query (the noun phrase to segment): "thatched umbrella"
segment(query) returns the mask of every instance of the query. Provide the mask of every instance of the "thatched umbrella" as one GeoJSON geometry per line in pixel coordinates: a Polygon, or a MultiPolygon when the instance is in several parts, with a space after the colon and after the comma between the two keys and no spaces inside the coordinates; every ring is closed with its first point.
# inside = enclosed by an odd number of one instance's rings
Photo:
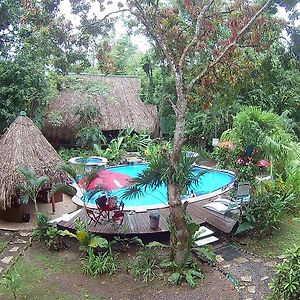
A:
{"type": "Polygon", "coordinates": [[[57,165],[63,162],[55,150],[32,121],[32,120],[24,115],[19,115],[0,139],[0,209],[5,210],[11,207],[14,198],[18,197],[18,185],[25,183],[26,179],[17,170],[18,166],[24,165],[34,170],[37,176],[48,176],[49,180],[45,188],[50,188],[53,184],[65,182],[68,178],[64,172],[56,170],[57,165]]]}
{"type": "Polygon", "coordinates": [[[116,131],[128,128],[132,128],[136,131],[146,131],[153,134],[157,133],[158,127],[158,114],[156,106],[144,103],[140,97],[140,81],[137,77],[114,76],[90,75],[74,75],[66,78],[66,82],[61,88],[60,95],[50,103],[46,115],[45,124],[43,131],[48,140],[53,141],[61,140],[67,142],[75,142],[77,133],[79,118],[76,112],[79,107],[83,108],[86,104],[90,104],[99,110],[99,114],[94,121],[102,131],[116,131]],[[60,121],[55,123],[56,118],[60,121]]]}

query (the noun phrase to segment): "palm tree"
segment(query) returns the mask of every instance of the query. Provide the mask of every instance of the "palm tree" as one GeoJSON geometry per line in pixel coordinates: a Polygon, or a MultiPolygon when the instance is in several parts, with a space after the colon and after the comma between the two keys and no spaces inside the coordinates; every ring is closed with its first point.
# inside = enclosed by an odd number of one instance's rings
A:
{"type": "MultiPolygon", "coordinates": [[[[168,184],[176,182],[179,186],[179,193],[182,195],[190,192],[189,188],[193,183],[197,183],[206,171],[196,174],[192,172],[193,166],[198,157],[189,157],[182,151],[179,165],[175,166],[175,172],[170,175],[170,168],[174,167],[169,165],[169,161],[165,157],[166,153],[169,153],[170,144],[161,146],[159,145],[151,145],[146,151],[146,158],[149,163],[149,168],[142,171],[134,181],[134,183],[125,190],[123,197],[128,198],[141,195],[147,191],[148,189],[153,190],[164,186],[168,187],[168,184]]],[[[170,223],[171,231],[171,259],[173,260],[178,247],[174,233],[174,224],[170,223]]],[[[168,200],[170,205],[170,192],[168,189],[168,200]]],[[[184,206],[184,212],[186,212],[187,203],[184,206]]],[[[182,222],[188,222],[185,217],[182,222]]],[[[172,222],[175,216],[169,220],[172,222]]]]}
{"type": "Polygon", "coordinates": [[[49,179],[47,176],[45,176],[37,177],[34,171],[28,167],[26,166],[20,166],[16,169],[25,177],[26,181],[26,182],[18,186],[18,188],[20,192],[20,198],[22,203],[27,204],[30,200],[34,202],[36,213],[38,213],[38,208],[36,199],[39,191],[43,188],[49,179]]]}

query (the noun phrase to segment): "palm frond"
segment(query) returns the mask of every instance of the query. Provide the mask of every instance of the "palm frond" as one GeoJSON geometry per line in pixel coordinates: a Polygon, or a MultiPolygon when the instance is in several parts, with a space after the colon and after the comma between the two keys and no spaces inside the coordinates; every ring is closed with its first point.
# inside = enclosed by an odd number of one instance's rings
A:
{"type": "Polygon", "coordinates": [[[52,187],[50,194],[51,196],[58,192],[59,192],[72,196],[76,195],[76,189],[74,187],[67,184],[61,183],[63,184],[58,184],[52,187]]]}
{"type": "Polygon", "coordinates": [[[38,190],[42,188],[43,188],[43,187],[49,180],[50,179],[46,176],[42,176],[37,178],[36,178],[35,182],[35,186],[38,190]]]}
{"type": "Polygon", "coordinates": [[[57,169],[60,170],[64,171],[65,172],[69,175],[74,179],[76,179],[78,174],[76,170],[73,167],[66,163],[61,163],[63,164],[58,165],[57,169]]]}
{"type": "Polygon", "coordinates": [[[36,176],[33,170],[30,168],[24,165],[20,165],[17,167],[17,171],[23,175],[27,180],[30,180],[36,177],[36,176]]]}

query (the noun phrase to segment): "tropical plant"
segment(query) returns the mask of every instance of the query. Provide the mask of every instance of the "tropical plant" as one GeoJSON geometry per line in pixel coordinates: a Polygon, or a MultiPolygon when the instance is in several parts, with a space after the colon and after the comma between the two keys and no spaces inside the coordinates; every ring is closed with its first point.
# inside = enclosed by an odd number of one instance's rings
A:
{"type": "MultiPolygon", "coordinates": [[[[259,7],[251,5],[247,2],[238,2],[239,6],[235,1],[225,2],[208,1],[204,3],[189,1],[173,1],[169,2],[140,0],[127,0],[128,7],[133,16],[139,21],[149,35],[160,46],[175,83],[176,91],[176,101],[171,105],[175,113],[175,126],[173,142],[173,150],[163,152],[168,172],[163,171],[168,189],[168,195],[170,214],[175,226],[174,241],[172,245],[173,250],[176,254],[173,259],[180,265],[184,265],[188,251],[188,236],[187,225],[184,220],[185,209],[180,199],[182,188],[181,176],[182,157],[181,152],[185,139],[185,127],[188,104],[191,95],[196,88],[206,88],[211,83],[218,66],[223,65],[223,69],[230,69],[229,65],[235,65],[240,42],[252,45],[252,33],[265,47],[269,43],[273,32],[268,36],[262,35],[255,21],[259,20],[265,24],[275,24],[274,20],[269,19],[264,12],[272,0],[267,0],[259,7]],[[207,34],[203,34],[203,24],[207,29],[207,34]],[[225,9],[229,12],[225,17],[223,13],[225,9]],[[177,42],[174,43],[174,36],[177,42]],[[246,22],[241,22],[242,18],[246,22]]],[[[154,180],[152,186],[159,182],[154,180]]]]}
{"type": "Polygon", "coordinates": [[[89,149],[90,148],[96,143],[106,143],[106,138],[101,130],[98,125],[92,125],[90,126],[81,128],[78,133],[77,136],[77,144],[81,146],[85,147],[89,149]]]}
{"type": "Polygon", "coordinates": [[[47,231],[50,225],[49,222],[49,218],[47,214],[43,213],[38,213],[37,216],[37,226],[34,230],[33,233],[33,237],[37,238],[39,240],[46,240],[47,236],[47,231]]]}
{"type": "Polygon", "coordinates": [[[300,245],[295,245],[286,251],[285,257],[282,263],[278,264],[275,276],[270,285],[271,289],[271,296],[267,299],[278,300],[295,300],[300,299],[300,245]]]}
{"type": "Polygon", "coordinates": [[[121,148],[125,150],[125,151],[136,152],[143,152],[153,141],[148,133],[135,133],[133,128],[129,128],[120,132],[119,137],[123,137],[121,148]]]}
{"type": "Polygon", "coordinates": [[[18,166],[17,171],[22,174],[26,180],[26,182],[21,185],[17,186],[20,192],[20,198],[23,203],[27,204],[30,200],[33,201],[35,207],[36,213],[38,213],[37,198],[38,193],[45,185],[49,179],[47,176],[45,176],[37,177],[34,171],[26,166],[18,166]]]}
{"type": "Polygon", "coordinates": [[[260,108],[256,107],[245,107],[242,111],[235,116],[232,128],[223,133],[221,140],[226,141],[232,141],[236,146],[235,150],[228,149],[229,154],[233,163],[239,162],[239,159],[245,158],[245,153],[241,156],[237,157],[238,152],[244,150],[246,153],[249,148],[253,149],[252,154],[246,156],[247,160],[243,159],[250,164],[255,164],[261,159],[267,159],[272,162],[274,173],[286,175],[286,165],[288,161],[299,159],[300,154],[298,145],[296,141],[296,137],[293,133],[291,123],[286,113],[280,116],[271,111],[264,111],[260,108]]]}
{"type": "Polygon", "coordinates": [[[158,250],[164,247],[166,247],[165,245],[155,241],[146,245],[142,245],[144,246],[142,250],[138,252],[133,262],[129,267],[134,276],[140,277],[140,275],[143,279],[143,282],[147,283],[148,282],[154,279],[154,278],[157,274],[157,270],[159,269],[158,250]]]}
{"type": "MultiPolygon", "coordinates": [[[[189,236],[188,243],[189,250],[184,266],[180,266],[173,260],[168,259],[164,260],[160,263],[160,267],[167,268],[172,272],[168,280],[171,283],[177,285],[185,282],[192,287],[196,287],[197,280],[204,279],[204,275],[199,263],[195,260],[194,253],[202,260],[214,264],[217,258],[211,248],[207,247],[198,247],[195,242],[200,239],[201,234],[200,225],[192,222],[190,217],[186,213],[185,219],[186,219],[189,236]]],[[[171,224],[170,230],[172,235],[173,228],[171,224]]]]}
{"type": "MultiPolygon", "coordinates": [[[[243,222],[248,224],[258,232],[264,235],[268,234],[275,230],[280,226],[282,218],[286,212],[293,208],[295,201],[299,201],[295,197],[292,186],[286,183],[279,179],[273,181],[268,181],[258,184],[251,201],[245,208],[245,212],[243,216],[243,222]]],[[[242,226],[246,226],[245,224],[242,226]]]]}
{"type": "Polygon", "coordinates": [[[83,269],[84,273],[88,275],[95,276],[102,274],[107,274],[111,276],[116,273],[117,269],[117,260],[118,254],[113,254],[111,250],[111,247],[109,246],[109,250],[103,253],[99,253],[95,254],[92,248],[89,248],[87,252],[87,256],[81,259],[81,261],[83,265],[83,269]]]}
{"type": "Polygon", "coordinates": [[[92,147],[93,144],[98,143],[106,143],[106,138],[97,123],[97,119],[99,116],[100,111],[93,103],[87,103],[82,106],[79,106],[75,114],[78,116],[79,120],[77,128],[78,130],[77,136],[78,140],[77,139],[77,144],[84,146],[88,148],[92,147]]]}
{"type": "MultiPolygon", "coordinates": [[[[198,159],[195,157],[191,157],[182,152],[180,158],[180,163],[170,175],[170,166],[165,156],[168,152],[168,149],[173,146],[170,144],[163,145],[153,145],[147,148],[144,155],[149,163],[149,168],[146,169],[139,173],[133,185],[132,185],[126,189],[123,196],[128,198],[141,195],[149,189],[152,190],[164,186],[168,182],[177,182],[178,186],[177,191],[179,195],[187,194],[191,185],[198,182],[206,171],[201,172],[198,174],[193,173],[193,163],[198,159]]],[[[175,234],[175,230],[171,230],[171,237],[172,250],[171,257],[174,257],[178,244],[172,236],[175,234]]],[[[182,226],[187,226],[186,219],[184,217],[182,226]]],[[[190,251],[190,244],[188,239],[187,250],[190,251]]],[[[174,205],[170,202],[169,200],[169,205],[174,205]]],[[[185,206],[184,208],[184,214],[185,212],[185,206]]],[[[174,224],[170,225],[174,227],[174,224]]]]}
{"type": "Polygon", "coordinates": [[[17,294],[21,287],[21,277],[20,275],[15,268],[7,275],[5,275],[2,281],[2,286],[6,289],[13,294],[14,299],[17,299],[17,294]]]}
{"type": "Polygon", "coordinates": [[[50,250],[54,250],[59,251],[63,250],[66,248],[66,244],[63,239],[63,231],[58,229],[56,226],[49,223],[49,216],[43,213],[38,213],[37,216],[37,226],[33,232],[33,236],[39,240],[44,242],[49,248],[50,250]]]}
{"type": "Polygon", "coordinates": [[[75,238],[79,241],[80,246],[79,247],[80,250],[87,253],[92,249],[99,248],[109,248],[109,244],[107,240],[106,239],[99,236],[95,236],[89,233],[86,222],[83,221],[77,218],[76,223],[76,233],[74,234],[67,230],[65,230],[61,233],[63,236],[67,236],[75,238]]]}

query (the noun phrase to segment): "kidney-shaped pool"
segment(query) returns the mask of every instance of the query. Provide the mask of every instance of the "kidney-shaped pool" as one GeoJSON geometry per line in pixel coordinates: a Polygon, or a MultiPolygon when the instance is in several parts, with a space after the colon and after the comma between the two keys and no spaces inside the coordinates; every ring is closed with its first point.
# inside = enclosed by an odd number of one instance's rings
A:
{"type": "MultiPolygon", "coordinates": [[[[213,196],[218,194],[228,186],[234,182],[235,178],[234,174],[226,171],[210,169],[194,165],[193,172],[196,176],[202,174],[197,182],[191,185],[187,194],[182,196],[183,201],[187,200],[192,202],[213,196]]],[[[152,189],[147,189],[144,194],[129,198],[123,198],[124,188],[118,188],[108,191],[109,196],[116,196],[125,203],[125,210],[139,210],[166,207],[167,205],[167,190],[166,186],[161,186],[160,188],[152,189]]],[[[148,164],[138,164],[136,165],[126,165],[109,167],[105,170],[125,174],[135,179],[139,173],[149,167],[148,164]]],[[[95,200],[102,195],[101,191],[90,197],[88,192],[81,198],[86,202],[89,207],[95,207],[95,200]]],[[[79,205],[84,203],[77,198],[74,202],[79,205]]]]}

